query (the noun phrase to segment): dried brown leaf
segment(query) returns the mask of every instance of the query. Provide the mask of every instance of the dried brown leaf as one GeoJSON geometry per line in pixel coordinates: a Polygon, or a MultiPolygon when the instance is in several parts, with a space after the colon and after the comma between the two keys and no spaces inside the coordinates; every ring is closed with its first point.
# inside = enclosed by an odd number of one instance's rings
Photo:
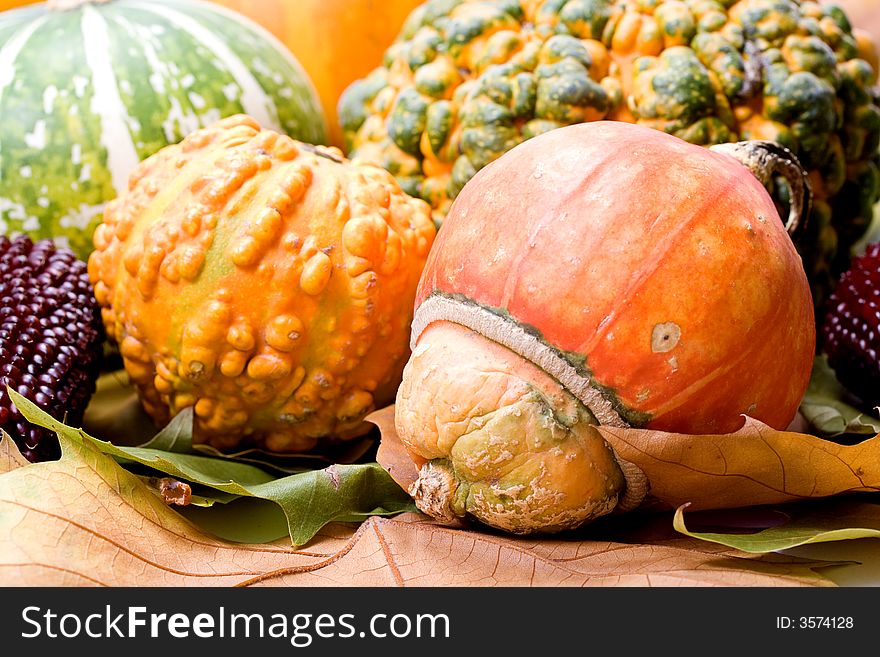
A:
{"type": "Polygon", "coordinates": [[[10,586],[231,586],[278,568],[314,565],[333,555],[342,544],[337,535],[320,533],[308,550],[294,551],[288,539],[275,544],[247,545],[223,542],[205,533],[171,509],[137,477],[117,465],[114,460],[84,443],[71,446],[60,461],[33,464],[0,476],[0,580],[10,586]]]}
{"type": "Polygon", "coordinates": [[[381,438],[377,453],[376,460],[390,475],[398,485],[405,490],[409,490],[410,485],[415,482],[418,477],[418,469],[425,461],[408,451],[400,439],[395,426],[395,405],[390,405],[368,415],[365,419],[379,428],[381,438]]]}
{"type": "Polygon", "coordinates": [[[0,474],[11,471],[19,467],[29,464],[29,461],[23,456],[15,443],[9,435],[5,431],[0,431],[0,474]]]}
{"type": "Polygon", "coordinates": [[[815,564],[777,555],[760,559],[742,555],[730,556],[699,541],[673,539],[672,543],[629,544],[602,540],[531,540],[439,526],[415,514],[403,514],[392,519],[372,518],[361,526],[336,561],[320,570],[298,566],[269,573],[248,583],[277,586],[342,585],[512,587],[688,586],[829,586],[834,584],[811,569],[815,564]]]}
{"type": "Polygon", "coordinates": [[[266,544],[238,544],[217,539],[197,527],[167,505],[137,477],[85,442],[68,446],[61,460],[19,467],[0,476],[0,581],[12,586],[435,586],[826,586],[834,584],[814,570],[816,563],[778,555],[750,555],[680,535],[630,543],[586,536],[538,541],[437,526],[418,514],[405,514],[391,520],[373,516],[361,525],[336,523],[325,526],[305,548],[293,549],[287,540],[266,544]]]}
{"type": "Polygon", "coordinates": [[[621,457],[640,467],[650,481],[650,496],[673,509],[688,502],[692,510],[772,504],[848,493],[880,490],[880,435],[854,445],[842,445],[807,434],[775,430],[752,418],[746,418],[745,426],[735,433],[720,435],[691,435],[602,426],[597,429],[621,457]]]}

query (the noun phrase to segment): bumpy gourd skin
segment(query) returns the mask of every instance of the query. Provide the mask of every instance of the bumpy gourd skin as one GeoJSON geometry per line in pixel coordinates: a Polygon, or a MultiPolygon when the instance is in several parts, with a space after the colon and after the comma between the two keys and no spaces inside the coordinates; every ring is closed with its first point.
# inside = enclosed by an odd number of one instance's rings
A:
{"type": "Polygon", "coordinates": [[[397,41],[387,50],[384,65],[346,90],[338,106],[350,156],[379,163],[394,173],[406,190],[432,203],[435,221],[441,223],[453,199],[475,172],[523,140],[566,124],[603,119],[637,122],[703,145],[748,139],[775,140],[792,149],[811,174],[814,193],[813,211],[799,245],[819,305],[835,276],[846,267],[851,245],[865,232],[880,194],[879,152],[880,118],[876,95],[875,49],[855,39],[846,16],[835,6],[800,0],[429,0],[411,15],[397,41]]]}
{"type": "Polygon", "coordinates": [[[613,511],[622,497],[626,481],[611,449],[593,428],[597,423],[590,411],[549,375],[502,346],[456,324],[441,321],[426,329],[413,353],[397,395],[395,423],[400,436],[417,459],[424,459],[418,489],[412,491],[418,505],[428,514],[447,521],[470,516],[511,533],[554,532],[570,529],[613,511]]]}
{"type": "Polygon", "coordinates": [[[342,159],[337,149],[320,149],[261,128],[250,116],[235,116],[195,133],[144,161],[131,179],[129,191],[110,203],[94,237],[96,249],[89,261],[89,272],[110,338],[116,342],[146,410],[160,426],[186,407],[194,408],[195,439],[223,450],[253,446],[275,452],[299,452],[365,432],[364,414],[392,400],[408,353],[409,326],[416,284],[436,232],[426,202],[405,195],[389,173],[371,165],[356,166],[342,159]]]}

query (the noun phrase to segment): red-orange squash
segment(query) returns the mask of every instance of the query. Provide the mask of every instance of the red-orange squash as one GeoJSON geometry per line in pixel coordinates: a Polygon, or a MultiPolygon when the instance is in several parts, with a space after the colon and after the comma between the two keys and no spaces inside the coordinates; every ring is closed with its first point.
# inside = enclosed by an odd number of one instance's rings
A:
{"type": "Polygon", "coordinates": [[[457,197],[431,251],[416,294],[412,354],[397,396],[396,426],[407,447],[424,465],[413,493],[422,510],[444,519],[470,514],[491,525],[519,533],[568,529],[619,507],[626,495],[626,479],[610,448],[590,426],[598,423],[688,433],[729,433],[742,426],[745,414],[780,429],[792,421],[809,379],[815,347],[813,304],[802,264],[768,193],[754,175],[734,158],[641,126],[603,121],[560,128],[523,143],[480,171],[457,197]]]}

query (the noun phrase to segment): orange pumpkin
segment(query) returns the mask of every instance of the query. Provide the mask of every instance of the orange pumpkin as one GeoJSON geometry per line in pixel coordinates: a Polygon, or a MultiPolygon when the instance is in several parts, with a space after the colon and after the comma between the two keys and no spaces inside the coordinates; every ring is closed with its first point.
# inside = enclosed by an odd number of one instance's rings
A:
{"type": "Polygon", "coordinates": [[[35,3],[39,0],[0,0],[0,11],[3,11],[35,3]]]}
{"type": "Polygon", "coordinates": [[[728,433],[741,427],[745,414],[781,429],[793,419],[808,382],[815,349],[813,303],[802,263],[766,189],[737,159],[654,130],[621,122],[600,121],[557,129],[522,143],[476,174],[455,200],[429,256],[416,297],[412,354],[397,396],[395,425],[408,449],[424,463],[415,496],[422,510],[442,519],[471,513],[490,525],[521,533],[569,528],[614,509],[625,492],[621,470],[592,424],[642,427],[684,433],[728,433]]]}
{"type": "Polygon", "coordinates": [[[348,85],[381,64],[385,49],[393,42],[410,11],[422,3],[418,0],[213,0],[258,22],[286,44],[303,66],[316,87],[330,128],[330,143],[341,148],[343,144],[342,133],[337,120],[336,107],[339,96],[348,85]]]}

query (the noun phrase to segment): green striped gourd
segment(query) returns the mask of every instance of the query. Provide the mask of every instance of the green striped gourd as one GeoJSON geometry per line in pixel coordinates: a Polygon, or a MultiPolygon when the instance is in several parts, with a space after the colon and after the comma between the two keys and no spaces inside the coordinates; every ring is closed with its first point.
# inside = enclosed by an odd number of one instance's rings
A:
{"type": "Polygon", "coordinates": [[[161,2],[153,0],[65,0],[0,12],[0,234],[28,233],[35,238],[51,237],[85,257],[92,251],[92,231],[101,220],[104,204],[126,188],[129,176],[140,161],[191,132],[232,114],[248,113],[264,126],[308,143],[324,143],[327,128],[314,87],[295,57],[267,31],[240,15],[215,4],[192,0],[161,2]]]}

